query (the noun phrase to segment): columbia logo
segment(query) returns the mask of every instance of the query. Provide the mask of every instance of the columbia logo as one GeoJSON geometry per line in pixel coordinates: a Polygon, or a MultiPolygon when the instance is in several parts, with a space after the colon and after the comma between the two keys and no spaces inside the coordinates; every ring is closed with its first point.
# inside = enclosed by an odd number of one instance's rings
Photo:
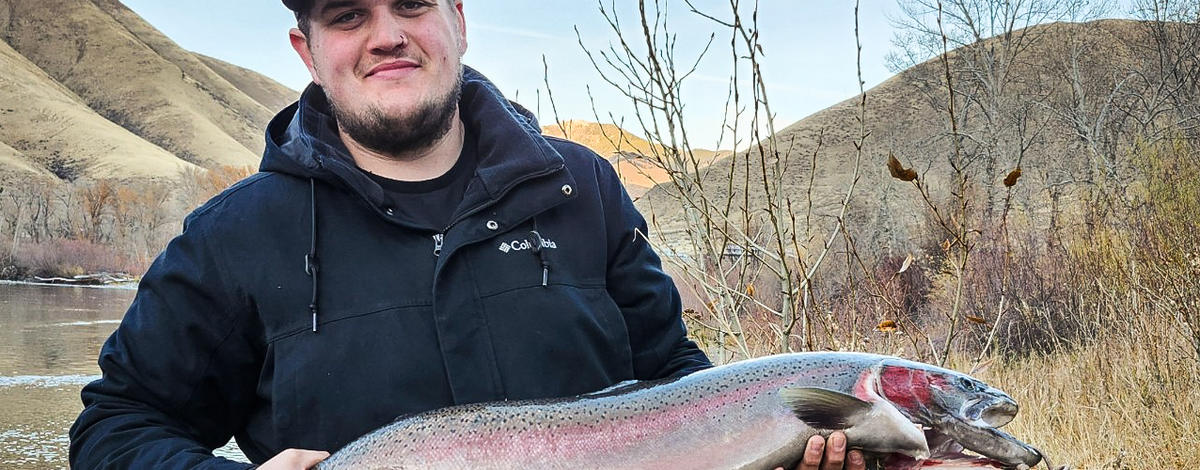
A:
{"type": "MultiPolygon", "coordinates": [[[[501,243],[498,248],[501,252],[506,253],[513,251],[521,251],[533,249],[533,244],[528,240],[518,240],[520,239],[501,243]]],[[[554,241],[544,238],[540,240],[542,249],[557,249],[557,245],[554,241]]]]}

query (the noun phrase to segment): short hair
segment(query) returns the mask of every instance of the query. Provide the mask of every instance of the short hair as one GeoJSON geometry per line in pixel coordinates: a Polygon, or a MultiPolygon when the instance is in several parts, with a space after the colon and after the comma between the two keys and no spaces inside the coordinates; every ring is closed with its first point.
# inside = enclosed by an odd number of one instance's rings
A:
{"type": "Polygon", "coordinates": [[[307,38],[310,34],[311,28],[311,20],[310,13],[306,10],[302,11],[296,11],[295,15],[297,23],[297,27],[307,38]]]}

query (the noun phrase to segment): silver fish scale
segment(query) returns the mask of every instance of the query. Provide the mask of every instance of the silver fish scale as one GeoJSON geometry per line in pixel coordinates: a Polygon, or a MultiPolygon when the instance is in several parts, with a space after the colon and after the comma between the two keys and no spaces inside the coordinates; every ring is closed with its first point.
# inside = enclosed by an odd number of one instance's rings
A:
{"type": "Polygon", "coordinates": [[[488,468],[506,469],[653,468],[669,464],[675,468],[773,468],[773,462],[763,462],[764,456],[785,460],[800,454],[804,440],[816,432],[801,422],[780,402],[778,390],[787,386],[818,387],[850,394],[863,373],[885,360],[895,363],[896,358],[858,353],[798,353],[748,360],[704,371],[654,386],[633,385],[567,399],[503,402],[459,406],[408,416],[377,430],[344,447],[317,468],[324,470],[371,468],[413,469],[488,468]]]}

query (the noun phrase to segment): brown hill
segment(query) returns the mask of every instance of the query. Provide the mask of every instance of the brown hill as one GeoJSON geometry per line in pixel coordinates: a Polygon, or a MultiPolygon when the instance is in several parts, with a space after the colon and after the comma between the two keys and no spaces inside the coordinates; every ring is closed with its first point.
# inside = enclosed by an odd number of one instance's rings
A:
{"type": "MultiPolygon", "coordinates": [[[[542,126],[542,132],[547,135],[567,138],[588,147],[598,154],[607,158],[614,167],[632,197],[639,198],[654,186],[669,181],[668,173],[660,166],[653,163],[653,156],[665,154],[662,146],[653,145],[643,138],[612,124],[604,124],[580,120],[569,120],[561,123],[542,126]]],[[[713,162],[730,154],[726,151],[715,151],[703,149],[694,149],[693,154],[701,167],[706,167],[713,162]]]]}
{"type": "Polygon", "coordinates": [[[20,91],[6,86],[4,91],[24,105],[20,111],[0,115],[5,142],[45,169],[54,165],[76,169],[79,176],[113,177],[170,176],[193,164],[204,167],[256,165],[263,146],[262,131],[272,114],[297,94],[253,72],[183,50],[116,0],[0,0],[0,38],[12,48],[4,56],[6,64],[24,61],[23,65],[0,67],[0,79],[19,84],[20,91]],[[59,133],[70,126],[76,130],[59,133]]]}
{"type": "Polygon", "coordinates": [[[50,173],[26,157],[20,152],[4,143],[0,141],[0,182],[5,182],[9,179],[48,178],[53,177],[50,173]]]}
{"type": "MultiPolygon", "coordinates": [[[[1020,162],[1024,174],[1012,191],[1013,210],[1033,226],[1046,227],[1052,208],[1049,196],[1060,181],[1077,181],[1076,189],[1095,179],[1095,162],[1068,116],[1079,109],[1096,117],[1095,110],[1083,106],[1101,106],[1118,82],[1152,56],[1136,46],[1150,37],[1144,23],[1126,20],[1103,20],[1087,23],[1053,23],[1029,28],[1038,35],[1013,66],[1008,92],[1014,101],[1027,104],[1024,127],[1002,122],[1005,127],[996,144],[984,138],[987,122],[977,103],[965,108],[958,102],[959,131],[967,135],[963,152],[972,156],[968,168],[972,183],[970,191],[976,213],[998,212],[1006,195],[1001,179],[1020,162]],[[1081,77],[1078,90],[1070,82],[1071,44],[1080,45],[1075,61],[1081,77]],[[1005,139],[1014,140],[1020,131],[1025,149],[1003,147],[1005,139]],[[1071,101],[1085,91],[1089,95],[1087,103],[1071,101]]],[[[865,234],[856,242],[884,251],[912,249],[915,234],[926,232],[928,208],[911,185],[891,179],[885,166],[890,153],[896,155],[905,166],[914,168],[940,205],[951,199],[949,156],[954,154],[946,111],[943,62],[935,58],[907,70],[867,91],[866,130],[869,134],[864,148],[861,175],[849,213],[851,224],[865,234]]],[[[852,97],[781,129],[776,136],[786,163],[781,193],[796,207],[805,207],[811,177],[814,230],[831,227],[852,176],[857,135],[860,97],[852,97]]],[[[642,211],[653,213],[663,234],[680,233],[683,225],[681,208],[671,189],[659,185],[638,202],[642,211]]],[[[725,159],[710,166],[704,177],[710,196],[723,201],[730,193],[724,181],[739,181],[748,168],[752,176],[758,174],[760,164],[745,165],[747,153],[740,153],[737,159],[725,159]]],[[[748,197],[752,212],[767,206],[761,189],[752,188],[748,197]]],[[[1133,139],[1133,130],[1118,132],[1125,143],[1133,139]]],[[[1069,204],[1071,189],[1061,191],[1063,205],[1069,204]]],[[[956,92],[967,95],[966,81],[956,84],[956,92]]],[[[741,200],[741,188],[733,188],[735,200],[741,200]]],[[[983,41],[986,47],[995,46],[996,38],[983,41]]]]}
{"type": "Polygon", "coordinates": [[[52,172],[63,178],[84,175],[103,177],[148,177],[174,175],[192,165],[104,118],[86,106],[78,96],[58,83],[7,45],[0,40],[0,95],[0,139],[9,156],[0,158],[0,172],[7,174],[38,175],[48,176],[52,172]]]}
{"type": "Polygon", "coordinates": [[[269,78],[251,70],[200,54],[193,54],[202,62],[238,89],[274,113],[296,101],[299,95],[297,91],[288,88],[269,78]]]}

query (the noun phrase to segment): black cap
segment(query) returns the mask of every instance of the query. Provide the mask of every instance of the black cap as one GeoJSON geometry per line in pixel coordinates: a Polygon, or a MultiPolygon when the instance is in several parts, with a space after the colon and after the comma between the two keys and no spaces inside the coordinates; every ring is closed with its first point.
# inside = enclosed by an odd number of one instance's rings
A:
{"type": "Polygon", "coordinates": [[[312,0],[282,0],[282,2],[286,7],[295,12],[299,12],[306,11],[311,8],[312,0]]]}

